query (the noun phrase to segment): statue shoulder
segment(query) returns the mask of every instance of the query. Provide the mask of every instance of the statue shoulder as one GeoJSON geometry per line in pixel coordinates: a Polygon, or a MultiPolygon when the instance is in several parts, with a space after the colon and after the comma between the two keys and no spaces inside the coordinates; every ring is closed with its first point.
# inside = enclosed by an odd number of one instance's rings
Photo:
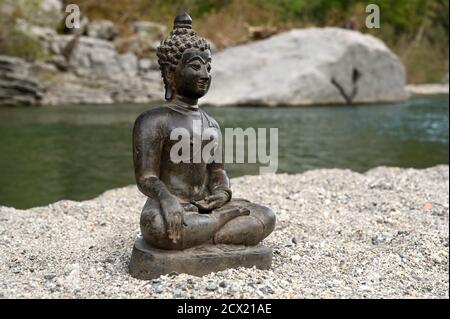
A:
{"type": "Polygon", "coordinates": [[[133,130],[135,134],[146,136],[155,136],[155,134],[160,136],[164,136],[168,121],[169,117],[169,110],[165,107],[158,107],[153,109],[146,111],[139,115],[136,119],[133,130]]]}
{"type": "Polygon", "coordinates": [[[158,107],[153,109],[146,111],[140,114],[136,119],[134,125],[134,131],[153,131],[156,129],[164,129],[166,126],[169,110],[165,107],[158,107]]]}

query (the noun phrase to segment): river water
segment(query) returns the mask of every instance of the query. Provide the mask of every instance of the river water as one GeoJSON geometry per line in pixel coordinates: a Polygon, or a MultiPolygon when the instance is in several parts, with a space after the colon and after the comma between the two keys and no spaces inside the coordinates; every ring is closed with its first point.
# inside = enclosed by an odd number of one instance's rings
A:
{"type": "MultiPolygon", "coordinates": [[[[278,128],[278,173],[296,173],[319,168],[344,168],[362,172],[379,165],[422,168],[449,163],[449,95],[416,98],[393,104],[346,106],[283,107],[273,108],[243,107],[205,108],[224,128],[278,128]]],[[[62,199],[82,200],[92,198],[106,190],[134,183],[131,143],[131,133],[134,120],[141,112],[152,107],[144,105],[128,105],[82,106],[71,106],[28,108],[14,108],[0,107],[0,205],[22,208],[44,205],[62,199]]],[[[227,164],[226,169],[231,177],[258,173],[260,164],[227,164]]]]}

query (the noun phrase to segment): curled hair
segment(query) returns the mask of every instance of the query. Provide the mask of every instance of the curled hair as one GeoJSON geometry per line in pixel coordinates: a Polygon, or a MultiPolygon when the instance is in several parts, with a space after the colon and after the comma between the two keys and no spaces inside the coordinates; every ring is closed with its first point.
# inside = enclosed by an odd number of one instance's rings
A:
{"type": "Polygon", "coordinates": [[[198,36],[191,26],[193,20],[185,13],[176,17],[174,23],[174,28],[170,33],[167,38],[163,40],[157,50],[158,63],[159,63],[166,91],[165,99],[170,100],[172,97],[171,84],[167,78],[167,74],[174,72],[185,50],[191,48],[195,48],[203,51],[210,50],[210,44],[203,38],[198,36]]]}

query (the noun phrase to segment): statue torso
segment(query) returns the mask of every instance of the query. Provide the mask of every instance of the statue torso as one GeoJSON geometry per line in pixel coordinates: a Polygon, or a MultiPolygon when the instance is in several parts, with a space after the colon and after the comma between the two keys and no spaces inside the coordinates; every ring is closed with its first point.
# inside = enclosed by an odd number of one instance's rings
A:
{"type": "Polygon", "coordinates": [[[202,156],[202,151],[205,145],[211,142],[210,134],[215,140],[215,142],[219,142],[221,137],[220,133],[220,129],[216,121],[200,109],[187,109],[168,103],[168,105],[160,108],[154,109],[146,113],[146,122],[159,121],[159,126],[149,125],[153,131],[147,133],[150,137],[155,134],[159,134],[163,140],[160,157],[160,161],[159,178],[166,186],[170,192],[184,202],[188,202],[202,199],[209,194],[208,186],[209,176],[207,164],[202,156]],[[174,163],[171,158],[171,151],[175,144],[179,143],[181,137],[174,133],[181,129],[188,133],[190,145],[188,154],[184,153],[182,157],[182,162],[174,163]],[[208,134],[208,140],[202,139],[202,135],[206,129],[208,134]],[[173,135],[171,140],[171,132],[173,135]]]}

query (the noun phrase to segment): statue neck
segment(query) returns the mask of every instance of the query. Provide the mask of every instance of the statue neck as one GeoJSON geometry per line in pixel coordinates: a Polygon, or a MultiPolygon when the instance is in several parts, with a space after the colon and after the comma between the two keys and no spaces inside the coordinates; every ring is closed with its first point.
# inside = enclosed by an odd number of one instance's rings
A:
{"type": "Polygon", "coordinates": [[[177,94],[173,100],[173,103],[178,106],[181,107],[189,109],[198,109],[198,99],[192,99],[182,96],[178,95],[177,94]]]}

